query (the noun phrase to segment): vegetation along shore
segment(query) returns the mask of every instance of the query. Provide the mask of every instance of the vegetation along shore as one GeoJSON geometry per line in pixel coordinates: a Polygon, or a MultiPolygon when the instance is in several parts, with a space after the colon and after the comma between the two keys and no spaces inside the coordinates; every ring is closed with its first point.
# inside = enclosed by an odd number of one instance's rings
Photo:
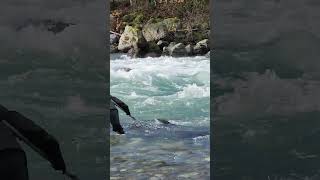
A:
{"type": "Polygon", "coordinates": [[[162,55],[172,56],[176,57],[187,56],[205,55],[209,57],[210,53],[209,42],[210,29],[209,28],[209,0],[150,0],[113,0],[111,4],[110,25],[111,23],[110,34],[110,49],[111,53],[127,53],[129,56],[137,58],[146,57],[158,57],[162,55]]]}

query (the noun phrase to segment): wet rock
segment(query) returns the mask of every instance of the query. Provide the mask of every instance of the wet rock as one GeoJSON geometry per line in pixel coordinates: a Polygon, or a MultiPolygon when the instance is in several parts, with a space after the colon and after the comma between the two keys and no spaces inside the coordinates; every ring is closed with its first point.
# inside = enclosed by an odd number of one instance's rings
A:
{"type": "Polygon", "coordinates": [[[147,53],[148,55],[148,50],[147,46],[146,48],[139,48],[136,46],[134,47],[132,47],[127,53],[127,55],[133,58],[142,58],[146,56],[147,53]]]}
{"type": "Polygon", "coordinates": [[[115,53],[119,52],[118,49],[117,45],[113,45],[115,44],[111,45],[110,46],[110,53],[115,53]]]}
{"type": "Polygon", "coordinates": [[[169,42],[161,40],[160,39],[157,43],[157,44],[161,50],[162,49],[164,49],[162,48],[169,45],[169,42]]]}
{"type": "Polygon", "coordinates": [[[131,68],[123,67],[118,69],[126,72],[128,72],[132,70],[131,68]]]}
{"type": "Polygon", "coordinates": [[[163,53],[162,54],[166,56],[170,55],[169,47],[163,47],[163,53]]]}
{"type": "Polygon", "coordinates": [[[110,34],[110,44],[117,44],[119,41],[119,36],[118,36],[114,34],[110,34]]]}
{"type": "Polygon", "coordinates": [[[161,56],[161,52],[159,55],[159,53],[151,52],[146,54],[145,53],[144,57],[160,57],[161,56]]]}
{"type": "Polygon", "coordinates": [[[190,44],[185,47],[187,55],[189,55],[189,56],[193,55],[193,46],[190,44]]]}
{"type": "Polygon", "coordinates": [[[150,42],[149,41],[148,46],[146,50],[147,54],[149,54],[149,56],[152,55],[152,57],[157,57],[161,56],[162,52],[160,47],[154,42],[150,42]]]}
{"type": "Polygon", "coordinates": [[[120,38],[118,46],[118,50],[125,52],[126,52],[132,48],[135,48],[135,51],[137,51],[142,48],[145,48],[147,45],[147,43],[144,37],[143,36],[142,32],[140,29],[130,26],[126,26],[124,31],[120,38]]]}
{"type": "Polygon", "coordinates": [[[177,57],[182,56],[186,56],[187,54],[187,50],[186,52],[185,45],[183,43],[179,43],[177,44],[176,44],[170,49],[169,50],[171,56],[177,57]]]}
{"type": "Polygon", "coordinates": [[[131,48],[127,53],[127,55],[131,57],[135,57],[135,52],[134,48],[131,48]]]}
{"type": "Polygon", "coordinates": [[[210,58],[210,50],[205,56],[206,58],[210,58]]]}
{"type": "Polygon", "coordinates": [[[184,44],[183,43],[179,43],[171,42],[169,45],[169,46],[163,48],[163,55],[168,55],[176,57],[185,56],[187,55],[187,52],[184,44]]]}
{"type": "Polygon", "coordinates": [[[194,49],[194,53],[198,55],[203,55],[207,53],[210,49],[209,48],[209,40],[207,39],[203,39],[205,40],[200,41],[195,45],[194,49]]]}

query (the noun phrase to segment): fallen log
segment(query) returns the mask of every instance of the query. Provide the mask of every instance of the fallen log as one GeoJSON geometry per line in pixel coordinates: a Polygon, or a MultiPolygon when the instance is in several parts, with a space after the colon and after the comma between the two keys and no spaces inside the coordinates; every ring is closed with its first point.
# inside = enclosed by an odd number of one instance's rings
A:
{"type": "Polygon", "coordinates": [[[115,34],[116,35],[121,36],[121,34],[113,31],[110,31],[111,34],[115,34]]]}

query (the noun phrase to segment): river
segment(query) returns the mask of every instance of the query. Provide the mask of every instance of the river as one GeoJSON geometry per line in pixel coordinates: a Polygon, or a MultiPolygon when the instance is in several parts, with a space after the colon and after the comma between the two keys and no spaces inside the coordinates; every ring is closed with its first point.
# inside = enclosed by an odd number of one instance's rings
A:
{"type": "Polygon", "coordinates": [[[119,54],[111,54],[110,81],[110,87],[111,95],[115,96],[127,103],[133,115],[138,121],[136,122],[127,117],[123,112],[120,112],[120,118],[127,135],[117,135],[112,132],[110,141],[111,145],[110,151],[111,179],[147,179],[151,178],[158,179],[210,179],[210,120],[209,116],[210,112],[210,59],[203,56],[174,58],[170,57],[146,58],[131,59],[125,55],[119,54]],[[158,118],[167,120],[172,124],[163,124],[156,120],[158,118]]]}

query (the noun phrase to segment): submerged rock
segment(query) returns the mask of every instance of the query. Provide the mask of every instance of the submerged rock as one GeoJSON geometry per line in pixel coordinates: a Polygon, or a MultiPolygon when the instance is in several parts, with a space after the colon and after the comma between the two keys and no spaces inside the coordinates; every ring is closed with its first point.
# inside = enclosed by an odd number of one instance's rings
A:
{"type": "Polygon", "coordinates": [[[126,72],[128,72],[132,70],[131,68],[123,67],[118,69],[126,72]]]}

